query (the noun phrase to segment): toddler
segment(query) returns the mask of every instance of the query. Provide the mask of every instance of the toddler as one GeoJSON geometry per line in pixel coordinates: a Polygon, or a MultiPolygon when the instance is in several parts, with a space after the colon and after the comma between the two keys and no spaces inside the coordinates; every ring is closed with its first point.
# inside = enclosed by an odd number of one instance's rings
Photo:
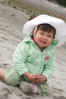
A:
{"type": "Polygon", "coordinates": [[[46,15],[41,15],[27,22],[26,23],[23,28],[23,33],[25,34],[29,34],[24,39],[17,47],[14,53],[13,58],[14,65],[13,68],[6,70],[0,69],[0,78],[5,82],[8,84],[13,85],[20,85],[20,87],[25,94],[32,94],[32,93],[36,94],[40,94],[45,95],[43,94],[48,94],[50,88],[49,87],[47,82],[48,80],[52,75],[55,69],[55,53],[53,48],[57,45],[59,44],[59,45],[63,44],[65,40],[64,38],[64,41],[60,40],[62,36],[62,40],[66,35],[65,30],[66,29],[66,25],[63,20],[53,17],[46,15]]]}

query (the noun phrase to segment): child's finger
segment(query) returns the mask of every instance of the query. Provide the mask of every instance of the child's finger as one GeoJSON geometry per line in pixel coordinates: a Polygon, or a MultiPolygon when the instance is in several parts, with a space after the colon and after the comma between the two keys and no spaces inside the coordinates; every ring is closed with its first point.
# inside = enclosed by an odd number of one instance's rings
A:
{"type": "Polygon", "coordinates": [[[36,82],[40,83],[44,81],[42,79],[38,79],[37,78],[36,82]]]}
{"type": "Polygon", "coordinates": [[[35,75],[36,79],[40,79],[41,77],[41,75],[36,75],[36,77],[35,75]]]}

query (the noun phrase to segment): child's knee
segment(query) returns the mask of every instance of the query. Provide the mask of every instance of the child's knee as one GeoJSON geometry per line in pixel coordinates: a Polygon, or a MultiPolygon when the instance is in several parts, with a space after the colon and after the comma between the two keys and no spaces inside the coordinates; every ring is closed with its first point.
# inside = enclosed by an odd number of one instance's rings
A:
{"type": "Polygon", "coordinates": [[[47,95],[49,93],[50,89],[49,85],[46,83],[42,83],[44,84],[39,84],[38,87],[38,93],[43,95],[47,95]]]}
{"type": "Polygon", "coordinates": [[[6,70],[5,73],[5,79],[7,84],[12,85],[18,85],[19,84],[21,80],[19,75],[18,75],[14,69],[9,69],[11,70],[6,70]]]}

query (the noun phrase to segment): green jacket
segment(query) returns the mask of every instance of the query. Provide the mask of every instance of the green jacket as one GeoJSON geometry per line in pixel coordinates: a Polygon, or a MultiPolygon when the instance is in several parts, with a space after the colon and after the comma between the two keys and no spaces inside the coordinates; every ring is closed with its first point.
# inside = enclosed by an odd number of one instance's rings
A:
{"type": "Polygon", "coordinates": [[[14,54],[13,59],[14,63],[14,67],[17,73],[20,75],[24,74],[25,72],[29,72],[33,74],[39,74],[43,75],[47,77],[47,79],[50,78],[53,73],[55,69],[55,53],[53,49],[54,46],[57,45],[58,42],[55,40],[54,39],[50,46],[46,48],[41,52],[40,50],[34,42],[31,37],[32,36],[27,36],[17,47],[14,54]]]}

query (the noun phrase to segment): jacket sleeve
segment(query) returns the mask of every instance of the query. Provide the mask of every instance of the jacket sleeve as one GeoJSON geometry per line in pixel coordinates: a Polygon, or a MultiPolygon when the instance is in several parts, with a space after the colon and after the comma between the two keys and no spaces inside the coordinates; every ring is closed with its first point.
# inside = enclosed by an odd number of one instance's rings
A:
{"type": "Polygon", "coordinates": [[[25,73],[25,72],[29,72],[28,71],[26,64],[26,60],[29,53],[29,49],[28,45],[24,43],[20,43],[16,49],[13,56],[14,68],[19,75],[21,75],[25,73]]]}
{"type": "Polygon", "coordinates": [[[43,70],[42,75],[46,76],[47,79],[49,79],[52,75],[54,71],[56,66],[55,63],[55,57],[56,57],[55,53],[52,53],[50,56],[50,58],[47,62],[44,67],[44,72],[43,70]]]}

